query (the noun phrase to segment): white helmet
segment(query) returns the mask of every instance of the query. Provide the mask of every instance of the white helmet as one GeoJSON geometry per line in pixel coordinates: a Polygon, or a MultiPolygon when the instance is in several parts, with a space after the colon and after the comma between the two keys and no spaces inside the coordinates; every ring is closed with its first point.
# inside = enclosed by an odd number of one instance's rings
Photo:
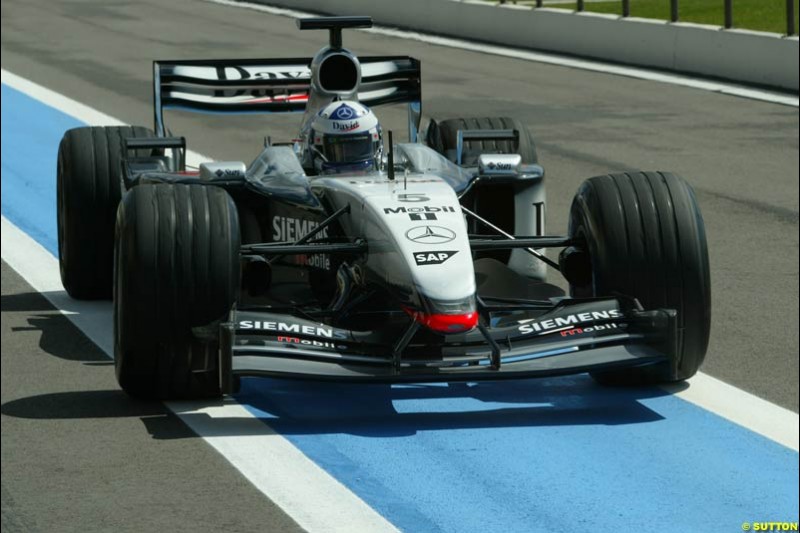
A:
{"type": "Polygon", "coordinates": [[[334,101],[318,112],[311,123],[307,144],[315,170],[320,174],[324,174],[371,170],[378,167],[382,151],[381,127],[376,116],[369,108],[355,101],[334,101]]]}

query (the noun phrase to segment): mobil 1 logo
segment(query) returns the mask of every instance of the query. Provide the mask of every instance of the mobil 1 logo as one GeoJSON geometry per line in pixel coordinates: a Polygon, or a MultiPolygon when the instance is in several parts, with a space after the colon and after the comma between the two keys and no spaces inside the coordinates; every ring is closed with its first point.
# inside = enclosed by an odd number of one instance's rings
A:
{"type": "Polygon", "coordinates": [[[423,252],[415,252],[414,254],[415,261],[418,266],[433,265],[438,265],[443,263],[457,253],[457,251],[427,251],[423,252]]]}
{"type": "Polygon", "coordinates": [[[438,220],[437,214],[457,213],[456,208],[452,206],[441,206],[426,206],[408,207],[404,206],[384,208],[384,215],[401,214],[407,214],[410,220],[415,221],[423,221],[438,220]]]}

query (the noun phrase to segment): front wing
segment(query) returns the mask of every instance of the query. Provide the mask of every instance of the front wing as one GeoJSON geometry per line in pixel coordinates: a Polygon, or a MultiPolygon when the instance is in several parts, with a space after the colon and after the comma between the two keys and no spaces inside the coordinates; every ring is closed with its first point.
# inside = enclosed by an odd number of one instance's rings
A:
{"type": "Polygon", "coordinates": [[[406,382],[471,381],[556,376],[621,367],[666,364],[676,370],[679,335],[675,311],[669,309],[643,310],[636,301],[628,302],[614,299],[562,300],[551,310],[535,319],[496,321],[466,334],[442,336],[439,343],[431,343],[430,335],[417,335],[414,327],[388,325],[380,331],[354,331],[337,328],[293,315],[257,310],[233,310],[229,320],[221,325],[220,377],[223,393],[232,392],[234,376],[265,376],[303,379],[372,382],[406,382]]]}

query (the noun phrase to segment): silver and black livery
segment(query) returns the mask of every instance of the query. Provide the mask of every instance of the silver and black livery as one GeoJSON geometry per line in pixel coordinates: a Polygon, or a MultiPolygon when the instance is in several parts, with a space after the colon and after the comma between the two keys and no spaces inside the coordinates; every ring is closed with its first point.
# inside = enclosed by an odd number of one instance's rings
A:
{"type": "Polygon", "coordinates": [[[155,127],[76,128],[65,133],[58,152],[58,232],[62,281],[71,296],[86,299],[113,298],[116,371],[121,387],[135,396],[150,398],[206,397],[234,392],[239,376],[391,382],[455,381],[548,376],[587,372],[606,383],[655,383],[686,379],[696,373],[706,353],[710,318],[710,281],[703,224],[692,189],[679,177],[665,172],[630,172],[586,179],[574,197],[566,236],[550,236],[545,230],[544,176],[530,132],[515,119],[488,117],[433,120],[421,131],[421,74],[419,60],[406,56],[358,57],[342,46],[342,29],[372,25],[369,17],[330,17],[298,20],[300,29],[328,29],[331,42],[313,58],[250,60],[158,61],[154,63],[155,127]],[[391,131],[383,136],[382,159],[373,171],[317,176],[309,165],[306,142],[268,143],[252,163],[209,161],[187,171],[185,139],[169,135],[162,111],[173,108],[216,113],[303,112],[299,139],[304,139],[316,112],[335,101],[353,100],[369,106],[400,102],[408,105],[408,142],[393,142],[391,131]],[[564,276],[570,294],[545,280],[548,268],[564,276]],[[555,260],[546,254],[548,247],[560,250],[555,260]]]}

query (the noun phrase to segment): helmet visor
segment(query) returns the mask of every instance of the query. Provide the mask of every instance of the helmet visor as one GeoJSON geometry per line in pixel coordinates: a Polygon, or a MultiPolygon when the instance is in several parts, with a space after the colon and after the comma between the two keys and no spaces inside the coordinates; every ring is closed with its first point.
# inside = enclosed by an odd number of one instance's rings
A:
{"type": "Polygon", "coordinates": [[[344,135],[326,135],[323,139],[323,154],[327,161],[331,163],[349,163],[365,161],[374,158],[373,142],[370,133],[362,133],[364,134],[344,135]]]}

